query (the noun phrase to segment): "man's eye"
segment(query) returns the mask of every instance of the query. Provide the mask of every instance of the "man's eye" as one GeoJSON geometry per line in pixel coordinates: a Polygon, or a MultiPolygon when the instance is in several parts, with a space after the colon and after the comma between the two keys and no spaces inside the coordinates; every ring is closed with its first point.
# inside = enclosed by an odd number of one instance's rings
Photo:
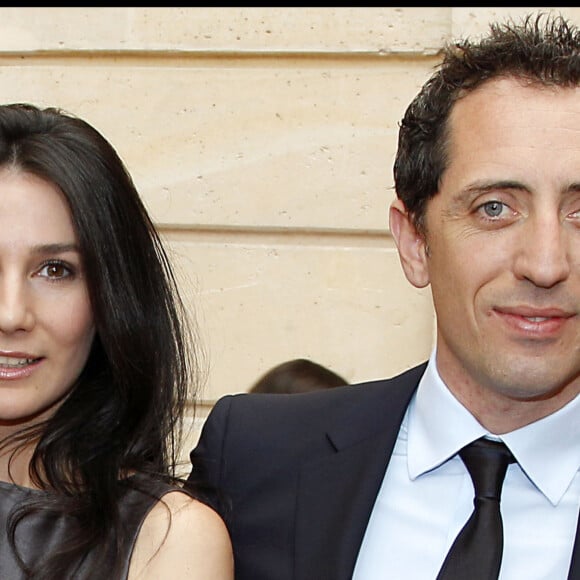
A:
{"type": "Polygon", "coordinates": [[[499,217],[506,206],[502,202],[496,201],[491,201],[483,204],[481,207],[487,216],[492,218],[499,217]]]}

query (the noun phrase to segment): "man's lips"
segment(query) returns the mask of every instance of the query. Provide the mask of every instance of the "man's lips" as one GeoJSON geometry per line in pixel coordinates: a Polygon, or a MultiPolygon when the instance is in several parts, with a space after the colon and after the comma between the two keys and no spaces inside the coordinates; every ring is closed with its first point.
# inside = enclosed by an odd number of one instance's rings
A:
{"type": "Polygon", "coordinates": [[[564,309],[555,307],[545,308],[536,308],[525,306],[520,306],[516,307],[503,307],[495,308],[494,311],[499,317],[515,331],[523,333],[528,337],[549,338],[557,335],[571,318],[575,317],[576,314],[564,309]]]}
{"type": "Polygon", "coordinates": [[[518,306],[504,307],[495,307],[494,310],[502,314],[517,316],[532,319],[566,318],[574,316],[577,313],[575,312],[557,307],[542,307],[518,306]]]}

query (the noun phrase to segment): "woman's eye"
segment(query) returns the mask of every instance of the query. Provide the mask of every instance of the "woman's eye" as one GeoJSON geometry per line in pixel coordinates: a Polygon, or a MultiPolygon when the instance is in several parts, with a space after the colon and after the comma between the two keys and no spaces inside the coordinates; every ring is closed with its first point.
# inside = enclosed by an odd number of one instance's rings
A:
{"type": "Polygon", "coordinates": [[[38,272],[38,276],[45,277],[51,279],[60,279],[70,277],[72,274],[71,268],[65,264],[60,262],[51,262],[44,265],[38,272]]]}

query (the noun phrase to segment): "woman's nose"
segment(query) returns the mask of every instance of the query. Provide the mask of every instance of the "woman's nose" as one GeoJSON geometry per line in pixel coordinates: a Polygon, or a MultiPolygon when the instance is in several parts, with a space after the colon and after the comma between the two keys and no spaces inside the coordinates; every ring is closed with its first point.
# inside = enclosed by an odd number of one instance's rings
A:
{"type": "Polygon", "coordinates": [[[11,333],[23,330],[30,330],[34,321],[32,298],[30,291],[27,289],[26,284],[19,280],[14,276],[4,276],[0,273],[0,333],[11,333]]]}

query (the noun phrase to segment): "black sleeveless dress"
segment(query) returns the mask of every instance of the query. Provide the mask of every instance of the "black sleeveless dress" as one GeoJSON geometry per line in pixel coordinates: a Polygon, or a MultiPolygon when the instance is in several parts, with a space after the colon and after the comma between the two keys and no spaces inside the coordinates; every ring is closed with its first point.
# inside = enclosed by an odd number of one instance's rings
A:
{"type": "MultiPolygon", "coordinates": [[[[113,553],[106,555],[104,560],[91,551],[68,573],[63,573],[62,580],[126,580],[134,545],[144,519],[160,497],[173,490],[188,491],[162,482],[147,480],[142,476],[133,476],[134,482],[139,482],[138,489],[131,486],[124,486],[120,503],[120,516],[123,527],[121,542],[121,572],[113,577],[112,572],[115,564],[113,553]],[[139,489],[147,489],[147,493],[139,489]]],[[[47,554],[68,542],[71,535],[71,516],[59,516],[38,512],[31,516],[27,516],[17,525],[16,540],[20,553],[28,563],[34,563],[43,559],[47,554]]],[[[27,499],[47,493],[40,490],[35,490],[0,481],[0,580],[26,580],[27,576],[19,566],[7,537],[7,518],[13,509],[27,499]]]]}

